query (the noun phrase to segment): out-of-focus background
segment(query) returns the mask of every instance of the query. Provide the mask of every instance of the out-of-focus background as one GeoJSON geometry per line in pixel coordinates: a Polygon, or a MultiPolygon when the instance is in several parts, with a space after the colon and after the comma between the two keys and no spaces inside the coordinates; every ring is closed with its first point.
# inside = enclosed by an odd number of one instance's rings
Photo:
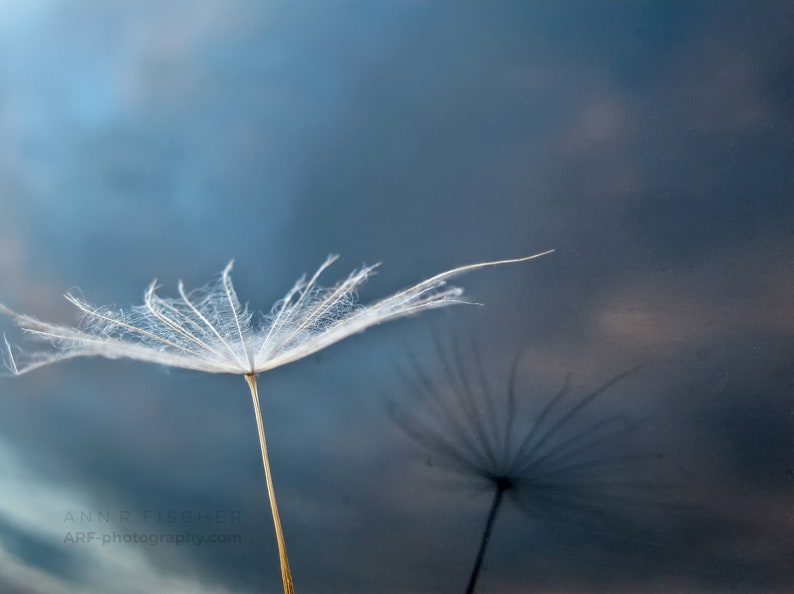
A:
{"type": "MultiPolygon", "coordinates": [[[[342,254],[325,279],[330,284],[363,263],[384,263],[359,296],[365,303],[454,266],[557,249],[541,260],[479,271],[459,280],[477,306],[462,306],[378,327],[312,357],[261,376],[260,387],[276,486],[296,587],[303,594],[464,592],[494,492],[468,469],[449,473],[442,448],[415,443],[396,418],[422,431],[461,436],[439,411],[482,420],[495,441],[516,442],[533,430],[549,400],[568,382],[569,390],[546,429],[547,464],[509,492],[494,524],[478,584],[486,592],[782,592],[794,589],[794,313],[794,64],[791,2],[702,1],[250,1],[0,0],[0,303],[48,320],[72,323],[76,313],[60,296],[75,286],[94,304],[133,304],[155,276],[170,296],[180,278],[191,288],[211,280],[232,257],[239,297],[264,311],[330,253],[342,254]],[[476,396],[487,405],[433,407],[432,396],[456,390],[476,396]],[[605,381],[642,365],[591,401],[585,399],[605,381]],[[599,438],[606,419],[620,419],[628,429],[599,438]],[[512,401],[508,396],[511,365],[518,353],[512,401]],[[558,490],[556,472],[570,479],[558,490]]],[[[0,377],[0,592],[18,594],[250,593],[280,590],[280,577],[249,395],[241,378],[198,374],[121,361],[75,360],[17,378],[0,377]],[[188,534],[202,543],[132,543],[132,534],[188,534]],[[79,542],[90,533],[117,538],[113,543],[79,542]]],[[[14,342],[20,338],[5,319],[0,327],[14,342]]]]}

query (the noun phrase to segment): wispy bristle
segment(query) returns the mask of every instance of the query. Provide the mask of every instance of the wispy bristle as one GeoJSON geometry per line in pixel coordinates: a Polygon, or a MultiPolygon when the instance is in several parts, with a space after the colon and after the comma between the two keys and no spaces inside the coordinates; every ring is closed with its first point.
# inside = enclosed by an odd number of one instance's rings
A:
{"type": "Polygon", "coordinates": [[[552,250],[528,257],[469,265],[447,271],[367,306],[356,303],[357,290],[378,266],[363,266],[332,287],[324,288],[317,284],[318,276],[338,258],[330,255],[308,281],[303,276],[266,316],[259,316],[258,321],[238,299],[231,280],[232,261],[225,267],[217,281],[187,292],[180,281],[177,298],[159,297],[155,281],[144,291],[144,304],[127,309],[94,306],[71,293],[65,296],[81,313],[81,325],[77,328],[48,323],[23,314],[19,314],[0,304],[0,312],[10,317],[32,339],[49,343],[49,348],[28,353],[18,351],[5,339],[6,365],[11,372],[18,375],[60,360],[82,356],[101,356],[109,358],[127,358],[211,373],[256,374],[303,358],[374,325],[429,309],[464,303],[462,289],[447,285],[448,279],[478,268],[525,261],[547,254],[552,250]]]}

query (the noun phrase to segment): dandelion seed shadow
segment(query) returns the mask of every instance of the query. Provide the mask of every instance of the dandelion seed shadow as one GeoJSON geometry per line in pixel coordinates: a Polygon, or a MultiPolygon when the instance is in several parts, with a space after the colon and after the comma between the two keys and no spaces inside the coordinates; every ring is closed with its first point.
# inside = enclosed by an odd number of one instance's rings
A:
{"type": "Polygon", "coordinates": [[[390,417],[408,438],[432,456],[433,466],[491,491],[492,497],[478,549],[466,588],[466,593],[473,593],[479,578],[497,517],[505,501],[509,501],[524,514],[539,522],[561,524],[582,531],[639,536],[631,519],[632,511],[656,505],[658,485],[643,482],[635,470],[654,456],[629,453],[630,436],[638,426],[622,413],[593,414],[595,407],[615,385],[638,372],[642,367],[635,367],[614,376],[583,396],[573,395],[570,377],[532,416],[526,415],[526,400],[519,389],[522,351],[513,357],[504,392],[495,393],[476,343],[464,349],[455,338],[442,340],[436,332],[434,336],[439,374],[434,375],[409,352],[399,371],[403,382],[415,402],[407,403],[403,395],[389,406],[390,417]]]}

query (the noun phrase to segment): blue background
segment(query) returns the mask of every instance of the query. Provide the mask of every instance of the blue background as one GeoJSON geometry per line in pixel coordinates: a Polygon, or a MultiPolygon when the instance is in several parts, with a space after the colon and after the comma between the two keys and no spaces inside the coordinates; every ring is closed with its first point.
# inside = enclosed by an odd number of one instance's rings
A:
{"type": "MultiPolygon", "coordinates": [[[[608,532],[507,502],[494,528],[481,579],[482,592],[784,592],[794,588],[792,502],[794,495],[794,261],[794,117],[793,12],[790,2],[689,1],[227,1],[0,0],[0,302],[44,319],[72,323],[75,314],[60,295],[77,285],[91,303],[136,304],[154,276],[169,296],[181,277],[190,288],[212,279],[232,257],[239,297],[265,312],[305,272],[313,271],[330,252],[343,255],[327,274],[329,284],[365,262],[384,264],[360,294],[365,303],[457,265],[557,249],[542,260],[480,271],[458,281],[482,307],[458,307],[377,328],[260,378],[265,424],[293,573],[298,592],[461,592],[465,587],[492,495],[464,480],[455,482],[391,420],[390,406],[425,414],[400,377],[410,358],[444,382],[433,334],[475,343],[495,393],[504,393],[511,360],[522,352],[517,388],[529,418],[570,377],[574,399],[637,364],[644,368],[613,387],[581,421],[623,414],[639,427],[621,447],[652,455],[624,496],[645,510],[608,532]]],[[[280,578],[249,396],[241,378],[169,371],[130,361],[76,360],[18,378],[0,377],[0,593],[279,592],[280,578]],[[195,546],[120,544],[104,547],[63,542],[68,531],[128,531],[118,520],[124,510],[141,520],[145,511],[239,511],[241,523],[147,524],[146,531],[241,534],[242,543],[195,546]]]]}

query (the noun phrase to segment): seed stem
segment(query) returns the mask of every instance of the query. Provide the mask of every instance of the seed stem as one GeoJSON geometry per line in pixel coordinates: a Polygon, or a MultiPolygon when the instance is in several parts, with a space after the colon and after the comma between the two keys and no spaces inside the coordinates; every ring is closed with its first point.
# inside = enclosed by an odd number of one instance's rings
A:
{"type": "Polygon", "coordinates": [[[277,506],[271,473],[258,394],[256,376],[255,374],[246,374],[245,378],[249,386],[253,402],[266,481],[268,494],[275,530],[278,547],[284,594],[294,594],[294,590],[287,555],[286,547],[282,530],[277,506]]]}
{"type": "Polygon", "coordinates": [[[489,539],[499,507],[503,498],[503,494],[506,489],[502,484],[497,484],[497,489],[492,502],[484,531],[482,537],[478,553],[465,594],[473,594],[474,590],[480,571],[486,549],[489,539]]]}

